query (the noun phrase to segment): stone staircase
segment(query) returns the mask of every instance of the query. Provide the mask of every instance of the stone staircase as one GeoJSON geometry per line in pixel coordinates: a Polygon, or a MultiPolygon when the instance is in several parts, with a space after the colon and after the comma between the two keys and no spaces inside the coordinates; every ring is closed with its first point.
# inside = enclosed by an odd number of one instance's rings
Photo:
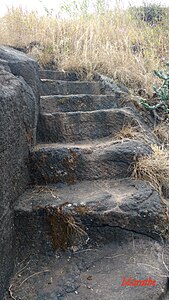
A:
{"type": "Polygon", "coordinates": [[[16,248],[18,259],[16,266],[16,273],[11,282],[13,299],[32,300],[46,300],[69,299],[88,300],[93,299],[104,300],[128,300],[169,299],[167,292],[168,276],[165,266],[169,258],[164,246],[167,235],[168,226],[158,193],[146,182],[132,179],[131,177],[136,159],[141,155],[151,154],[150,143],[154,138],[146,124],[142,120],[140,115],[129,106],[120,104],[127,95],[122,92],[107,94],[100,81],[87,82],[78,80],[76,73],[59,72],[47,70],[41,70],[40,74],[42,86],[41,90],[40,109],[37,137],[37,145],[31,150],[29,163],[32,185],[19,199],[15,207],[15,216],[16,248]],[[148,141],[141,139],[118,139],[118,133],[127,125],[133,126],[139,132],[144,129],[149,137],[148,141]],[[155,286],[148,286],[144,283],[133,286],[122,286],[123,278],[145,280],[149,278],[156,281],[155,286]]]}

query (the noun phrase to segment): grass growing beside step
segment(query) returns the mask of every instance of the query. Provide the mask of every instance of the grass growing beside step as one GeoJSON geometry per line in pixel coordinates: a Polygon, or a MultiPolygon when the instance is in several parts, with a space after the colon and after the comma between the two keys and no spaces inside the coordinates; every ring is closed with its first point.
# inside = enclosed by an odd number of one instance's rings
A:
{"type": "Polygon", "coordinates": [[[98,71],[111,77],[137,93],[141,90],[145,90],[149,93],[152,88],[152,84],[155,80],[153,74],[153,70],[162,68],[169,59],[169,13],[166,8],[166,14],[162,21],[153,26],[134,17],[129,10],[121,10],[117,7],[113,12],[108,11],[103,7],[97,14],[92,14],[82,12],[81,16],[72,15],[67,19],[60,19],[49,15],[41,17],[34,12],[30,13],[24,11],[20,8],[16,9],[11,9],[6,16],[0,18],[0,43],[18,47],[25,47],[33,41],[37,41],[37,46],[31,47],[29,49],[30,54],[37,58],[41,65],[45,66],[48,62],[60,70],[73,70],[81,72],[85,76],[91,78],[94,71],[98,71]]]}
{"type": "Polygon", "coordinates": [[[169,146],[169,125],[168,121],[164,121],[166,122],[161,122],[160,124],[155,127],[154,132],[159,139],[162,144],[166,147],[168,148],[169,146]]]}
{"type": "Polygon", "coordinates": [[[128,126],[124,126],[121,130],[121,131],[118,132],[115,137],[117,139],[123,140],[124,139],[139,139],[143,140],[143,139],[147,141],[148,140],[148,136],[146,140],[145,130],[144,132],[139,129],[140,128],[133,127],[133,126],[129,124],[128,126]]]}
{"type": "Polygon", "coordinates": [[[158,145],[153,145],[152,148],[153,152],[151,156],[139,158],[135,165],[135,168],[133,173],[133,177],[137,179],[145,180],[149,182],[161,196],[161,197],[165,197],[166,192],[169,187],[169,154],[168,149],[166,149],[156,146],[158,145]]]}
{"type": "Polygon", "coordinates": [[[135,165],[134,171],[132,175],[134,178],[148,181],[155,189],[161,196],[161,198],[168,198],[169,196],[169,140],[169,125],[168,121],[166,121],[158,124],[154,129],[154,133],[157,137],[159,140],[161,144],[161,146],[153,145],[151,146],[153,151],[151,156],[146,157],[142,157],[138,159],[135,165]]]}
{"type": "Polygon", "coordinates": [[[82,227],[81,225],[77,224],[73,216],[70,212],[64,212],[64,207],[69,203],[65,203],[55,208],[47,206],[49,207],[45,208],[47,209],[48,217],[48,221],[51,227],[51,235],[52,239],[53,249],[56,250],[60,249],[64,251],[65,250],[72,246],[78,245],[86,238],[87,241],[88,236],[86,232],[82,227]]]}

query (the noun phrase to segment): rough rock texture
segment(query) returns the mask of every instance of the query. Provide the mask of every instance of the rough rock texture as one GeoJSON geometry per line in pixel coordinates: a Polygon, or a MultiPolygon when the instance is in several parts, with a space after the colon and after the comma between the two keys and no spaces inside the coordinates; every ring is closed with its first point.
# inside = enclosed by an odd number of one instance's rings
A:
{"type": "MultiPolygon", "coordinates": [[[[27,83],[32,89],[34,93],[37,100],[38,102],[39,100],[40,86],[40,81],[39,77],[38,66],[35,60],[29,57],[23,53],[12,48],[4,46],[0,46],[0,59],[6,60],[7,61],[10,68],[12,74],[16,76],[22,76],[27,83]]],[[[37,108],[37,114],[38,112],[38,106],[37,108]]]]}
{"type": "MultiPolygon", "coordinates": [[[[3,219],[11,222],[7,227],[3,227],[6,240],[10,245],[4,245],[2,256],[7,278],[11,253],[15,249],[15,268],[16,275],[12,278],[8,296],[13,299],[32,300],[43,300],[70,299],[88,300],[92,299],[101,300],[105,299],[130,300],[167,299],[168,279],[166,275],[168,260],[167,242],[168,234],[168,221],[166,209],[162,203],[158,194],[148,183],[127,178],[131,175],[136,160],[143,155],[149,155],[153,152],[149,144],[157,142],[140,113],[131,101],[129,93],[123,88],[116,85],[110,80],[102,76],[98,78],[98,82],[83,82],[77,81],[73,74],[61,72],[47,71],[41,72],[41,93],[46,96],[41,97],[41,107],[38,133],[42,132],[44,127],[46,131],[45,135],[41,135],[40,143],[31,149],[28,162],[28,144],[32,145],[28,132],[33,128],[36,115],[32,113],[37,110],[32,108],[33,99],[25,93],[25,82],[23,77],[30,83],[36,95],[36,84],[29,78],[24,77],[25,69],[22,78],[18,72],[18,63],[14,63],[12,57],[11,68],[13,73],[19,75],[19,84],[24,88],[23,97],[19,97],[19,90],[15,84],[12,92],[18,93],[13,100],[11,91],[10,102],[6,100],[4,106],[7,110],[3,125],[6,130],[4,137],[9,135],[8,144],[16,146],[15,153],[7,150],[7,155],[3,157],[4,167],[3,178],[7,175],[7,188],[4,193],[8,196],[8,201],[2,202],[2,209],[10,207],[7,211],[8,215],[13,213],[12,208],[14,204],[14,218],[3,219]],[[146,280],[150,276],[158,283],[153,287],[121,287],[123,276],[146,280]],[[122,135],[121,129],[125,128],[128,122],[138,135],[122,135]],[[29,170],[34,186],[22,194],[23,189],[29,181],[28,171],[25,161],[29,163],[29,170]],[[46,144],[46,138],[53,134],[56,144],[46,144]],[[12,248],[12,234],[11,227],[14,219],[14,239],[15,247],[12,248]],[[14,124],[8,121],[8,115],[10,120],[14,120],[14,124]],[[6,250],[9,252],[4,260],[6,250]],[[117,137],[116,132],[123,136],[117,137]],[[8,106],[14,102],[15,106],[8,106]],[[9,113],[13,112],[12,119],[9,113]],[[21,192],[19,199],[15,200],[21,192]],[[28,140],[26,144],[25,135],[28,140]]],[[[3,137],[3,151],[9,148],[3,137]]],[[[5,82],[9,87],[11,82],[6,76],[5,82]]],[[[22,54],[21,60],[25,68],[25,59],[22,54]]],[[[7,64],[3,61],[4,68],[8,68],[7,64]]],[[[7,96],[9,91],[5,86],[7,96]]]]}
{"type": "MultiPolygon", "coordinates": [[[[59,215],[55,215],[56,209],[62,207],[60,213],[65,220],[69,213],[85,231],[88,236],[92,240],[100,236],[100,229],[108,226],[111,233],[116,227],[128,230],[152,237],[158,240],[169,235],[168,230],[168,225],[158,193],[147,183],[140,181],[127,179],[121,180],[111,180],[83,181],[70,186],[54,185],[49,185],[45,187],[37,187],[27,190],[19,199],[15,206],[15,225],[17,236],[19,253],[22,248],[27,250],[32,248],[37,252],[48,254],[52,248],[52,239],[53,235],[49,224],[49,215],[52,214],[55,221],[59,220],[60,231],[57,232],[57,240],[53,247],[64,248],[64,224],[59,215]]],[[[72,232],[68,238],[68,242],[71,246],[75,243],[77,247],[86,240],[77,239],[76,234],[72,232]]],[[[57,231],[57,224],[55,224],[55,230],[57,231]]]]}
{"type": "Polygon", "coordinates": [[[124,86],[116,84],[113,80],[108,77],[98,73],[95,74],[95,79],[99,81],[100,83],[101,88],[104,92],[106,94],[112,94],[112,92],[117,92],[122,94],[125,93],[123,94],[128,94],[129,92],[129,90],[124,86]]]}
{"type": "Polygon", "coordinates": [[[29,177],[27,164],[28,160],[28,155],[30,147],[34,145],[36,137],[36,130],[38,110],[38,97],[36,97],[39,93],[38,88],[38,79],[32,71],[37,69],[35,61],[31,60],[24,55],[7,47],[0,47],[0,58],[4,59],[0,61],[0,125],[1,129],[0,142],[0,165],[1,169],[0,190],[1,195],[0,204],[0,234],[1,238],[0,245],[0,300],[7,284],[12,271],[14,255],[13,238],[13,204],[19,195],[23,192],[29,181],[29,177]],[[30,69],[32,84],[32,88],[26,83],[29,81],[29,69],[30,69]],[[14,76],[13,74],[26,76],[28,80],[27,82],[21,77],[14,76]],[[36,93],[36,96],[33,92],[33,88],[36,93]],[[12,69],[12,73],[9,70],[12,69]]]}
{"type": "Polygon", "coordinates": [[[4,70],[8,72],[10,72],[10,68],[7,61],[2,59],[0,59],[0,70],[4,70]]]}
{"type": "Polygon", "coordinates": [[[61,95],[41,96],[40,104],[41,106],[41,113],[46,113],[65,112],[86,111],[91,111],[105,109],[115,108],[119,108],[120,107],[119,103],[122,99],[121,98],[121,94],[117,93],[116,93],[109,95],[92,95],[88,94],[70,95],[61,95]]]}
{"type": "Polygon", "coordinates": [[[18,266],[15,270],[16,274],[11,282],[12,286],[11,290],[13,295],[16,299],[29,300],[101,300],[147,300],[151,299],[153,300],[168,299],[167,294],[167,271],[163,263],[162,253],[164,252],[165,261],[168,262],[168,254],[163,245],[147,237],[131,232],[115,228],[111,233],[109,228],[105,227],[102,230],[102,239],[97,239],[91,244],[81,251],[74,249],[74,252],[56,253],[50,256],[35,255],[30,257],[18,266]],[[145,280],[149,278],[156,281],[156,286],[137,286],[133,287],[125,286],[121,286],[124,277],[129,278],[130,276],[134,279],[139,280],[145,280]]]}
{"type": "Polygon", "coordinates": [[[151,149],[150,146],[140,141],[131,140],[113,142],[110,141],[112,140],[96,145],[92,143],[77,145],[59,145],[55,144],[51,145],[40,145],[33,149],[30,155],[30,170],[33,182],[38,184],[64,182],[69,184],[74,183],[78,180],[90,180],[112,178],[123,178],[131,175],[133,168],[133,164],[140,155],[147,155],[151,153],[151,149]]]}
{"type": "Polygon", "coordinates": [[[55,95],[59,94],[59,95],[78,94],[101,94],[100,89],[100,85],[98,82],[82,81],[64,81],[58,80],[42,79],[41,94],[42,95],[55,95]]]}
{"type": "Polygon", "coordinates": [[[46,114],[48,113],[41,114],[40,119],[39,132],[40,140],[44,142],[69,142],[85,140],[92,139],[97,139],[110,136],[110,138],[114,138],[117,134],[119,132],[126,126],[132,125],[132,126],[141,130],[141,126],[139,124],[139,120],[129,111],[125,109],[103,109],[101,110],[90,111],[84,112],[80,111],[63,113],[57,112],[46,114]]]}
{"type": "Polygon", "coordinates": [[[70,72],[62,72],[51,70],[40,70],[39,72],[41,79],[47,79],[45,78],[56,80],[70,80],[74,81],[78,80],[78,77],[76,73],[70,72]]]}
{"type": "MultiPolygon", "coordinates": [[[[120,94],[119,95],[119,103],[120,107],[125,107],[128,109],[130,109],[133,114],[139,118],[143,126],[144,123],[148,124],[149,129],[150,131],[150,126],[153,132],[154,124],[154,119],[151,113],[140,104],[140,102],[141,98],[136,96],[131,95],[129,91],[125,86],[117,84],[115,81],[106,76],[96,73],[94,78],[100,82],[100,87],[104,94],[108,95],[112,95],[112,93],[120,94]]],[[[148,127],[147,130],[148,132],[148,127]]]]}

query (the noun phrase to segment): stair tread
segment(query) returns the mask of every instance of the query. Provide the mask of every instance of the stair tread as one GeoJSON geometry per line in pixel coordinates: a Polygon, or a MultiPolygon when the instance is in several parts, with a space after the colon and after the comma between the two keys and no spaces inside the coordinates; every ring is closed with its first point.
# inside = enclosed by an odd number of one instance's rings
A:
{"type": "Polygon", "coordinates": [[[49,112],[60,111],[66,112],[71,111],[88,111],[102,109],[112,108],[116,108],[120,106],[120,102],[125,98],[121,97],[119,93],[115,93],[111,95],[107,95],[99,94],[98,95],[92,94],[77,94],[59,95],[55,95],[41,96],[40,99],[40,104],[41,110],[49,112]]]}
{"type": "MultiPolygon", "coordinates": [[[[45,99],[66,98],[72,97],[81,98],[82,98],[87,96],[91,98],[99,98],[97,97],[106,98],[110,98],[114,97],[112,95],[100,94],[94,95],[96,94],[71,94],[67,95],[59,94],[61,95],[55,94],[57,95],[50,94],[52,95],[43,95],[39,97],[45,100],[45,99]]],[[[119,94],[121,93],[116,93],[119,94]]]]}
{"type": "Polygon", "coordinates": [[[123,112],[134,117],[135,117],[133,113],[129,110],[126,108],[104,108],[102,109],[91,110],[83,111],[79,111],[81,110],[75,111],[65,111],[67,112],[61,111],[55,111],[52,113],[53,112],[48,113],[50,112],[41,112],[41,114],[46,115],[52,115],[56,114],[57,116],[57,114],[64,115],[68,115],[83,114],[81,115],[89,114],[105,112],[123,112]]]}
{"type": "Polygon", "coordinates": [[[39,113],[43,116],[64,116],[66,117],[79,115],[84,116],[84,117],[88,115],[88,116],[93,114],[98,115],[102,113],[113,113],[115,114],[122,113],[126,115],[126,117],[133,117],[133,122],[134,120],[135,119],[138,124],[139,122],[139,121],[131,111],[126,108],[117,108],[111,107],[113,108],[105,108],[92,110],[88,110],[82,111],[83,110],[67,111],[58,111],[48,112],[42,111],[39,113]]]}
{"type": "Polygon", "coordinates": [[[44,186],[35,186],[26,190],[24,194],[21,195],[15,207],[15,212],[19,214],[26,213],[35,213],[43,210],[47,212],[49,208],[54,209],[63,205],[64,209],[83,222],[89,231],[94,226],[117,226],[124,229],[133,231],[157,238],[159,233],[166,228],[167,224],[163,212],[163,208],[158,193],[146,181],[136,180],[129,178],[124,179],[115,179],[83,181],[79,181],[72,185],[58,184],[51,184],[44,186]]]}
{"type": "Polygon", "coordinates": [[[102,138],[94,140],[86,140],[67,143],[61,142],[63,143],[39,143],[34,146],[32,150],[34,151],[38,151],[42,149],[48,149],[67,148],[79,148],[83,149],[85,148],[90,149],[94,149],[96,150],[100,148],[103,149],[108,147],[112,147],[121,146],[124,144],[124,149],[125,147],[125,143],[135,142],[136,143],[141,143],[139,140],[135,139],[124,138],[123,140],[117,139],[118,140],[113,140],[109,137],[105,137],[107,138],[102,138]]]}
{"type": "Polygon", "coordinates": [[[49,111],[45,111],[42,107],[40,114],[39,122],[38,127],[38,141],[41,142],[74,142],[82,140],[93,140],[108,137],[115,139],[117,134],[122,131],[126,127],[133,127],[133,135],[135,131],[144,133],[147,131],[147,136],[149,136],[152,141],[154,138],[149,129],[145,124],[142,124],[138,116],[133,113],[132,111],[127,108],[116,108],[118,107],[110,108],[104,108],[92,110],[95,107],[91,107],[91,110],[85,110],[65,111],[59,110],[49,111]]]}
{"type": "MultiPolygon", "coordinates": [[[[28,211],[32,209],[37,206],[37,204],[44,206],[51,204],[51,205],[58,206],[62,204],[67,201],[73,205],[88,205],[92,207],[94,201],[97,205],[97,208],[104,206],[105,210],[109,211],[110,208],[116,208],[116,205],[120,207],[126,203],[127,199],[131,200],[128,202],[134,202],[134,197],[141,195],[140,199],[137,199],[138,203],[140,203],[142,207],[143,202],[147,200],[147,197],[151,195],[153,188],[147,183],[143,181],[129,178],[121,179],[96,180],[88,181],[86,180],[77,182],[73,185],[59,184],[49,184],[44,186],[40,186],[36,185],[29,188],[19,197],[19,201],[15,207],[18,210],[22,209],[28,211]],[[107,205],[103,204],[108,199],[107,205]]],[[[160,212],[160,201],[158,205],[159,210],[156,213],[160,212]]],[[[157,197],[156,201],[158,202],[160,197],[157,197]]],[[[152,210],[152,206],[148,208],[152,210]]],[[[137,207],[132,207],[135,209],[137,207]]],[[[155,211],[157,208],[155,206],[155,211]]]]}
{"type": "Polygon", "coordinates": [[[68,80],[72,80],[73,81],[78,80],[78,77],[76,73],[74,72],[63,71],[47,70],[39,70],[39,74],[40,78],[45,79],[45,78],[50,79],[68,80]]]}
{"type": "Polygon", "coordinates": [[[102,93],[100,83],[96,81],[79,81],[65,80],[41,79],[41,95],[52,95],[61,94],[65,95],[74,94],[85,94],[83,93],[90,94],[96,94],[94,95],[100,94],[102,93]]]}
{"type": "Polygon", "coordinates": [[[40,80],[43,82],[52,82],[56,83],[60,84],[58,83],[69,84],[74,85],[78,84],[82,85],[80,84],[87,84],[91,85],[94,84],[95,86],[95,84],[99,85],[99,82],[97,81],[92,81],[84,80],[82,81],[78,80],[74,81],[70,80],[62,80],[54,79],[44,78],[40,80]]]}
{"type": "MultiPolygon", "coordinates": [[[[45,257],[41,255],[24,257],[24,262],[16,269],[11,282],[12,291],[14,290],[13,295],[24,300],[31,299],[55,300],[58,299],[73,300],[77,299],[82,300],[91,300],[95,299],[100,300],[123,300],[168,299],[163,297],[167,292],[167,273],[161,255],[163,248],[160,244],[153,240],[144,236],[139,235],[132,232],[120,232],[117,228],[115,237],[117,240],[106,243],[103,241],[98,242],[100,245],[95,244],[87,247],[81,251],[75,250],[74,253],[65,253],[52,255],[45,257]],[[156,281],[154,286],[121,286],[125,277],[127,282],[130,277],[132,277],[131,283],[135,280],[146,280],[149,278],[156,281]],[[21,268],[23,269],[22,276],[17,276],[21,268]],[[32,274],[36,275],[31,278],[32,274]],[[24,281],[23,285],[20,284],[24,281]]],[[[165,259],[168,259],[168,255],[165,253],[165,259]]]]}

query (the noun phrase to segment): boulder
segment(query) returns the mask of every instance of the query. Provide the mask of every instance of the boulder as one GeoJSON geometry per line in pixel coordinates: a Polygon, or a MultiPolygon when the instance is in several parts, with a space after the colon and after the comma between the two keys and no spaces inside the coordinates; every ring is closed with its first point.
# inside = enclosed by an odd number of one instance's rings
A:
{"type": "Polygon", "coordinates": [[[35,61],[29,58],[25,55],[8,47],[0,47],[0,125],[1,129],[0,142],[0,165],[1,169],[0,188],[0,234],[1,238],[0,245],[0,299],[2,299],[4,291],[8,284],[9,278],[13,269],[13,265],[15,250],[15,241],[13,241],[13,205],[18,196],[22,193],[29,182],[29,177],[27,164],[29,151],[32,146],[34,145],[36,137],[36,129],[38,110],[39,79],[37,75],[37,71],[38,67],[35,61]]]}

